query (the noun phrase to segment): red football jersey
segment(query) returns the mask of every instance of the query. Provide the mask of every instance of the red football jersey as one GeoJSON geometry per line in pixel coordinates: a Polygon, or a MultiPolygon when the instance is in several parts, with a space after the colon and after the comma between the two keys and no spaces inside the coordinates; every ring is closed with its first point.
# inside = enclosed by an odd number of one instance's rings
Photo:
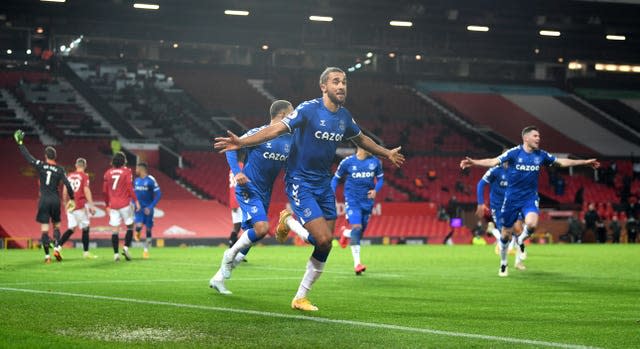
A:
{"type": "Polygon", "coordinates": [[[114,209],[119,209],[128,206],[132,201],[137,202],[133,187],[132,172],[128,167],[122,167],[118,168],[110,168],[105,172],[103,180],[103,190],[105,197],[105,201],[108,207],[114,209]]]}
{"type": "MultiPolygon", "coordinates": [[[[239,208],[239,206],[235,193],[235,189],[237,185],[237,183],[233,174],[231,170],[229,172],[229,207],[233,209],[238,208],[239,208]]],[[[243,167],[243,163],[241,161],[239,164],[240,169],[244,168],[243,167]]]]}
{"type": "Polygon", "coordinates": [[[90,185],[88,175],[84,172],[80,172],[76,171],[71,173],[67,176],[73,190],[75,199],[76,209],[81,209],[85,207],[87,200],[84,192],[85,188],[90,185]]]}

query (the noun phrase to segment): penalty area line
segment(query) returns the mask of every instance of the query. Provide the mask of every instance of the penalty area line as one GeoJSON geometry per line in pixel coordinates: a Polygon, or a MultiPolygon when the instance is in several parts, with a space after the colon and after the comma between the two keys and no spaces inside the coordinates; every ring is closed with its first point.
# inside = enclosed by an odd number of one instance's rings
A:
{"type": "Polygon", "coordinates": [[[449,337],[453,337],[491,341],[547,347],[571,349],[596,349],[596,347],[545,341],[525,339],[460,332],[415,327],[351,320],[332,319],[326,318],[261,311],[242,309],[190,304],[138,299],[66,292],[50,291],[5,287],[0,287],[0,291],[11,292],[37,294],[52,295],[110,301],[116,301],[129,303],[153,305],[231,313],[297,320],[329,324],[349,325],[358,327],[393,330],[411,333],[418,333],[449,337]]]}

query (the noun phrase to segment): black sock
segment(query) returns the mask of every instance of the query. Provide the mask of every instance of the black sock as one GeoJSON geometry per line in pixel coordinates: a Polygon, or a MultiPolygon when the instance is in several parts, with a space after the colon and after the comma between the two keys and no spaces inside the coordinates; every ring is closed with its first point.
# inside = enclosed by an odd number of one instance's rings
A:
{"type": "Polygon", "coordinates": [[[146,237],[147,239],[151,239],[152,237],[152,228],[147,227],[146,232],[146,237]]]}
{"type": "Polygon", "coordinates": [[[115,253],[117,254],[119,249],[119,237],[117,233],[113,233],[111,238],[112,242],[112,244],[114,252],[115,253]]]}
{"type": "Polygon", "coordinates": [[[62,237],[59,242],[59,246],[60,246],[67,242],[70,237],[73,233],[73,230],[71,229],[67,229],[69,230],[66,230],[62,236],[62,237]]]}
{"type": "Polygon", "coordinates": [[[128,228],[126,232],[125,239],[125,245],[127,248],[131,246],[131,244],[133,236],[133,230],[130,228],[128,228]]]}
{"type": "Polygon", "coordinates": [[[142,229],[142,226],[137,226],[135,229],[135,230],[139,235],[142,229]]]}
{"type": "Polygon", "coordinates": [[[231,248],[236,241],[237,241],[237,237],[238,233],[237,231],[233,231],[230,234],[229,241],[229,245],[231,248]]]}
{"type": "Polygon", "coordinates": [[[48,233],[49,232],[42,232],[41,240],[45,255],[49,255],[49,249],[50,239],[48,233]]]}
{"type": "Polygon", "coordinates": [[[57,247],[60,245],[60,238],[61,240],[59,228],[54,228],[53,234],[54,240],[54,246],[57,247]]]}
{"type": "Polygon", "coordinates": [[[82,238],[83,250],[86,252],[90,251],[89,250],[89,232],[90,228],[89,227],[85,227],[87,228],[82,229],[82,238]]]}

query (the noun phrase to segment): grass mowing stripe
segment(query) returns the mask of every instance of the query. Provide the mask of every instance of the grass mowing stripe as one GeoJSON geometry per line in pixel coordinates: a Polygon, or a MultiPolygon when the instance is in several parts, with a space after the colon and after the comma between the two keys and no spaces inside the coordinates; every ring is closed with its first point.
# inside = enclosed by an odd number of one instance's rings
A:
{"type": "Polygon", "coordinates": [[[597,347],[533,340],[459,332],[447,331],[387,324],[348,320],[332,319],[299,315],[294,315],[270,312],[209,306],[138,299],[63,292],[4,287],[0,287],[0,291],[64,296],[81,298],[124,302],[131,303],[168,306],[173,307],[204,310],[271,317],[280,318],[309,321],[321,323],[340,324],[362,327],[386,329],[408,332],[429,334],[443,336],[474,339],[548,347],[571,349],[594,349],[597,347]]]}

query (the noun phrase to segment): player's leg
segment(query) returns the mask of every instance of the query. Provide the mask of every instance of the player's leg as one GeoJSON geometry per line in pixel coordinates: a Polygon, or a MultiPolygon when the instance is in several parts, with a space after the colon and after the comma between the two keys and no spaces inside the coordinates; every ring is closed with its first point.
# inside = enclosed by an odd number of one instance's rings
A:
{"type": "Polygon", "coordinates": [[[504,227],[502,229],[501,236],[499,242],[500,246],[499,250],[500,254],[500,261],[499,276],[504,277],[508,276],[508,262],[507,258],[508,254],[508,244],[512,234],[512,230],[504,227]]]}
{"type": "Polygon", "coordinates": [[[130,205],[120,209],[119,210],[122,218],[127,228],[125,236],[125,240],[122,254],[128,262],[132,260],[129,250],[131,246],[133,238],[134,222],[134,212],[133,207],[130,205]]]}
{"type": "Polygon", "coordinates": [[[119,248],[119,230],[122,219],[120,212],[116,209],[109,209],[109,224],[112,229],[112,233],[111,240],[114,253],[114,261],[120,261],[119,248]]]}
{"type": "Polygon", "coordinates": [[[49,224],[48,223],[44,224],[41,224],[41,244],[43,248],[45,255],[45,263],[47,264],[51,264],[50,249],[49,224]]]}
{"type": "Polygon", "coordinates": [[[520,207],[517,203],[513,203],[505,200],[499,214],[497,217],[502,227],[502,232],[500,242],[500,261],[499,276],[504,277],[508,276],[508,264],[507,260],[508,248],[508,244],[511,238],[513,231],[513,227],[517,219],[520,207]]]}
{"type": "Polygon", "coordinates": [[[154,224],[153,218],[154,216],[154,211],[155,210],[151,209],[149,214],[144,216],[144,223],[146,232],[146,236],[144,244],[143,257],[143,259],[148,259],[149,257],[149,249],[151,248],[152,242],[152,231],[154,224]]]}
{"type": "Polygon", "coordinates": [[[367,269],[361,264],[360,253],[361,247],[360,242],[363,232],[363,219],[362,210],[360,207],[352,205],[348,205],[347,213],[347,218],[351,227],[351,233],[350,246],[352,254],[354,265],[354,270],[356,275],[360,275],[367,269]]]}
{"type": "Polygon", "coordinates": [[[138,243],[141,239],[141,233],[145,219],[144,209],[142,208],[139,210],[134,212],[134,217],[135,231],[134,240],[138,243]]]}
{"type": "Polygon", "coordinates": [[[527,203],[522,209],[522,216],[524,216],[524,223],[522,227],[522,232],[517,239],[517,243],[520,248],[521,254],[521,259],[525,260],[527,256],[525,250],[525,243],[526,239],[530,237],[534,233],[536,228],[537,228],[539,216],[538,204],[538,200],[533,200],[527,203]]]}
{"type": "Polygon", "coordinates": [[[313,191],[309,188],[297,187],[288,185],[287,192],[294,211],[301,221],[304,227],[310,234],[309,240],[314,246],[314,250],[307,264],[305,273],[294,298],[291,305],[293,309],[297,309],[305,311],[316,311],[319,309],[308,300],[307,295],[316,281],[320,278],[332,247],[333,232],[337,215],[335,203],[335,196],[329,185],[325,188],[319,188],[313,191]]]}
{"type": "Polygon", "coordinates": [[[231,209],[231,214],[233,226],[232,227],[232,231],[230,232],[229,243],[229,247],[233,246],[237,240],[238,238],[238,234],[240,230],[242,223],[242,212],[240,208],[238,207],[239,208],[235,208],[231,209]]]}
{"type": "Polygon", "coordinates": [[[60,226],[61,218],[60,203],[58,199],[54,201],[49,203],[49,209],[51,221],[53,228],[55,242],[54,245],[54,256],[58,262],[62,261],[62,256],[59,248],[60,244],[59,243],[61,238],[60,233],[60,226]]]}

